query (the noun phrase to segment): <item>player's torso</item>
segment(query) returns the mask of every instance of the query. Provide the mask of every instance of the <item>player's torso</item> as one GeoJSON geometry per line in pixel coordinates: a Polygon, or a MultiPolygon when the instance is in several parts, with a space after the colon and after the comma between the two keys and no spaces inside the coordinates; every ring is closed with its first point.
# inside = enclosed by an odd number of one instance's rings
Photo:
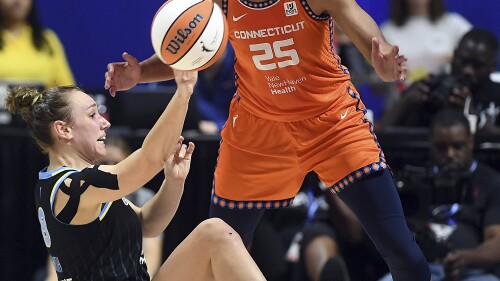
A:
{"type": "Polygon", "coordinates": [[[312,13],[306,1],[270,0],[262,3],[240,0],[228,0],[223,2],[222,8],[226,14],[229,28],[229,37],[236,54],[235,68],[237,77],[238,94],[241,98],[241,105],[254,114],[265,118],[283,121],[293,121],[315,116],[325,111],[333,105],[340,95],[341,84],[348,80],[347,70],[340,64],[340,60],[335,53],[333,43],[333,20],[327,15],[318,16],[312,13]]]}
{"type": "Polygon", "coordinates": [[[51,256],[50,257],[60,278],[78,280],[106,280],[115,279],[140,280],[149,280],[140,242],[142,238],[141,225],[137,217],[126,199],[109,202],[103,205],[101,212],[96,220],[84,225],[71,225],[60,222],[52,213],[52,205],[57,190],[52,189],[55,185],[61,184],[59,179],[64,179],[66,173],[74,171],[63,169],[61,173],[41,179],[37,184],[35,195],[37,211],[45,244],[51,256]]]}

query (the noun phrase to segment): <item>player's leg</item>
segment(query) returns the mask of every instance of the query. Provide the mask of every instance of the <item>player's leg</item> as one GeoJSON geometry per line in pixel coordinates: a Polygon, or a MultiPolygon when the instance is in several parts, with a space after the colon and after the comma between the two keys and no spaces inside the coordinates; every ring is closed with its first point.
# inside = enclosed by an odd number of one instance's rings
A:
{"type": "Polygon", "coordinates": [[[294,128],[297,132],[297,143],[307,143],[298,152],[302,165],[315,171],[323,182],[330,186],[358,217],[365,229],[390,268],[395,280],[400,281],[428,281],[430,277],[429,267],[423,254],[414,239],[406,224],[398,194],[394,182],[385,162],[385,158],[378,143],[371,124],[364,115],[366,110],[358,94],[351,83],[345,83],[345,95],[340,105],[314,118],[293,123],[294,128]],[[316,138],[317,142],[306,142],[316,138]]]}
{"type": "Polygon", "coordinates": [[[245,281],[266,280],[245,247],[236,231],[219,219],[208,219],[198,225],[191,234],[186,237],[172,253],[156,275],[152,279],[152,281],[162,281],[166,280],[171,281],[200,280],[245,281]]]}
{"type": "Polygon", "coordinates": [[[351,185],[338,193],[338,195],[351,209],[356,215],[389,267],[394,280],[399,281],[426,281],[430,280],[430,273],[428,264],[424,256],[408,228],[403,212],[400,200],[392,177],[389,170],[383,170],[371,174],[351,185]]]}
{"type": "Polygon", "coordinates": [[[212,218],[220,218],[236,230],[241,237],[245,245],[248,246],[252,240],[254,232],[265,210],[263,209],[230,209],[226,207],[225,208],[218,205],[212,203],[210,206],[210,212],[209,216],[212,218]]]}

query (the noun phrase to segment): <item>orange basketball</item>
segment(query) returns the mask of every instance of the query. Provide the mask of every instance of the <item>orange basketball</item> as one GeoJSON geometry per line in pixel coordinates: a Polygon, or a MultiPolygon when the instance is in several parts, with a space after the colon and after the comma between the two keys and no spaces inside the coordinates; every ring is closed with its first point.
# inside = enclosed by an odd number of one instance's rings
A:
{"type": "Polygon", "coordinates": [[[228,37],[228,29],[225,17],[218,5],[209,0],[169,0],[161,6],[154,17],[151,28],[151,34],[152,44],[156,54],[164,63],[169,65],[173,68],[181,70],[200,70],[212,65],[223,52],[226,46],[228,37]]]}

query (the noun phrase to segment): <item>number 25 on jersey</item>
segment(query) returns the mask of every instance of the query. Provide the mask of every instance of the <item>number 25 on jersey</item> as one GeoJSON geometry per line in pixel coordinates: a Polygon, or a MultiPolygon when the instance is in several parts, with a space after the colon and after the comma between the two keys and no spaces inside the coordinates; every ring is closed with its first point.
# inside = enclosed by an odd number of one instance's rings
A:
{"type": "Polygon", "coordinates": [[[250,51],[264,51],[264,53],[262,54],[252,56],[253,61],[257,69],[262,70],[270,70],[278,68],[282,68],[293,65],[297,65],[300,61],[297,53],[295,49],[282,50],[283,47],[292,46],[294,43],[293,38],[282,40],[273,42],[273,44],[267,43],[254,44],[250,45],[250,51]],[[277,63],[273,62],[264,64],[263,61],[272,59],[275,58],[281,59],[277,63]]]}

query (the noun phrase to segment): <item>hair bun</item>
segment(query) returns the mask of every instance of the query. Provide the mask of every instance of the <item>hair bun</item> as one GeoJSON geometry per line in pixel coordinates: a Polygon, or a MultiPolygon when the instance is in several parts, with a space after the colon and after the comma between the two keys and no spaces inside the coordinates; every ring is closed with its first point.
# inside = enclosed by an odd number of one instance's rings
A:
{"type": "Polygon", "coordinates": [[[14,87],[9,91],[5,101],[5,106],[10,112],[14,114],[19,113],[26,122],[30,125],[33,118],[33,109],[36,103],[39,102],[42,95],[36,88],[28,87],[14,87]]]}

